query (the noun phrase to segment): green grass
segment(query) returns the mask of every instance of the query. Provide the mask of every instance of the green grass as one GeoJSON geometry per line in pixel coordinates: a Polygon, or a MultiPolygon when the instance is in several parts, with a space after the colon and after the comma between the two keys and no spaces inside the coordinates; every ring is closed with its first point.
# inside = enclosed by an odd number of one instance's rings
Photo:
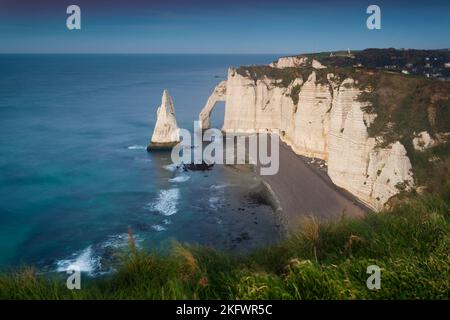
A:
{"type": "Polygon", "coordinates": [[[175,242],[169,254],[139,251],[131,244],[129,250],[123,254],[123,263],[115,274],[97,279],[82,278],[82,289],[72,291],[65,288],[65,278],[47,278],[28,268],[4,273],[0,277],[0,299],[7,299],[411,299],[448,299],[450,295],[450,278],[449,229],[450,205],[444,198],[429,196],[406,199],[389,212],[371,214],[362,219],[352,220],[344,218],[332,223],[319,224],[313,219],[306,219],[299,230],[277,245],[264,248],[245,256],[236,256],[203,247],[183,246],[175,242]],[[366,267],[373,264],[381,267],[381,290],[371,291],[366,288],[366,267]]]}

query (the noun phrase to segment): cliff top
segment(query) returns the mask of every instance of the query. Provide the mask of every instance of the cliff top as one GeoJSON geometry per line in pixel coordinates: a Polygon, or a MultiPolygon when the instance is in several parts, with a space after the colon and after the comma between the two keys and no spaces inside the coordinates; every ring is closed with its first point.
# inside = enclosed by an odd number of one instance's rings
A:
{"type": "Polygon", "coordinates": [[[404,49],[396,49],[392,48],[384,49],[378,49],[372,48],[359,51],[351,51],[325,52],[313,54],[308,54],[303,56],[317,59],[327,66],[334,67],[355,67],[375,69],[382,69],[407,74],[421,75],[430,78],[442,80],[450,80],[450,68],[448,64],[450,61],[450,49],[430,50],[404,49]]]}

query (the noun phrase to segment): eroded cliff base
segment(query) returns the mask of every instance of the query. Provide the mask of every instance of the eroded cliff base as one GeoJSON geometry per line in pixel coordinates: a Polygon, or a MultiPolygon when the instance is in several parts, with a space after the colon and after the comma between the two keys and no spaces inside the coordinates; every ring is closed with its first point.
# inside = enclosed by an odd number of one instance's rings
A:
{"type": "Polygon", "coordinates": [[[178,142],[161,143],[151,142],[147,147],[147,151],[154,151],[158,150],[163,151],[170,151],[174,146],[178,144],[178,142]]]}

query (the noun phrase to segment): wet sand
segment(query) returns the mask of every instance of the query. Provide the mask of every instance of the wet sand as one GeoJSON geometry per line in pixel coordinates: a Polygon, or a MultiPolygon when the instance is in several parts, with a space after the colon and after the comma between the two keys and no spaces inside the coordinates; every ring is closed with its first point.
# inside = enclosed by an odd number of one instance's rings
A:
{"type": "MultiPolygon", "coordinates": [[[[343,216],[350,217],[363,217],[369,210],[348,192],[334,185],[331,180],[324,171],[315,166],[308,163],[308,158],[295,154],[290,147],[280,141],[280,164],[278,173],[271,176],[261,176],[264,181],[268,184],[268,189],[273,192],[281,207],[280,212],[281,219],[287,230],[296,226],[301,220],[304,217],[312,215],[320,220],[332,220],[343,216]]],[[[256,168],[256,172],[260,174],[259,163],[256,168]]]]}

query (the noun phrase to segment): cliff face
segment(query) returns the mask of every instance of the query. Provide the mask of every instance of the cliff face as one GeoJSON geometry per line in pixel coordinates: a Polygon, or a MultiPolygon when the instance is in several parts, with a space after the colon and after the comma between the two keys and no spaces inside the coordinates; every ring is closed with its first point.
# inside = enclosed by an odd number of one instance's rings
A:
{"type": "Polygon", "coordinates": [[[390,198],[401,191],[404,185],[405,189],[414,185],[411,163],[402,144],[398,141],[384,148],[377,148],[375,138],[369,137],[367,130],[375,116],[364,112],[363,108],[368,104],[357,101],[361,91],[355,87],[353,79],[346,79],[339,86],[335,84],[333,90],[333,100],[330,115],[328,143],[328,173],[333,182],[337,185],[344,188],[375,209],[381,209],[390,198]]]}
{"type": "Polygon", "coordinates": [[[277,68],[297,67],[306,65],[308,58],[306,57],[301,57],[290,56],[286,57],[282,57],[280,58],[276,61],[271,63],[269,66],[276,68],[277,68]]]}
{"type": "Polygon", "coordinates": [[[375,138],[369,137],[368,130],[376,115],[365,112],[364,108],[368,103],[359,102],[358,97],[363,93],[351,78],[337,80],[333,74],[328,73],[325,79],[318,80],[316,71],[312,70],[304,83],[302,78],[294,78],[288,86],[280,86],[280,80],[267,77],[256,79],[239,73],[234,69],[229,69],[225,97],[226,105],[223,131],[228,132],[251,133],[268,131],[279,134],[281,139],[291,146],[296,153],[326,160],[328,164],[328,174],[335,184],[349,191],[366,204],[376,210],[380,210],[391,197],[403,190],[407,190],[414,185],[411,164],[404,147],[398,140],[383,148],[379,147],[375,138]]]}
{"type": "Polygon", "coordinates": [[[175,116],[174,103],[167,90],[164,90],[161,103],[157,110],[157,119],[151,140],[147,150],[166,148],[170,148],[179,142],[179,130],[175,116]]]}

